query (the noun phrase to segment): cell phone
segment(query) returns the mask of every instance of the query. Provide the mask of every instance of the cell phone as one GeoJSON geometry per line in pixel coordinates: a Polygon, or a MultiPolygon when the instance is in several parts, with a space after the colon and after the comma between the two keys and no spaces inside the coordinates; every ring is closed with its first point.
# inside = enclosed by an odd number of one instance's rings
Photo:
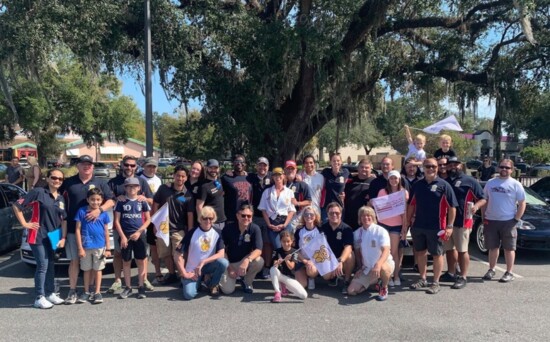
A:
{"type": "Polygon", "coordinates": [[[406,248],[410,247],[410,245],[408,241],[409,240],[404,239],[402,240],[400,240],[400,247],[402,248],[406,248]]]}

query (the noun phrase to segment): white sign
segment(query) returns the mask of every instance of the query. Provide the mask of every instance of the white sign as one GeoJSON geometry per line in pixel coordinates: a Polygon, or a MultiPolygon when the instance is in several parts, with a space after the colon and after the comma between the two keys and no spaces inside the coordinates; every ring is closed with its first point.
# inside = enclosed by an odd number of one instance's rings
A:
{"type": "Polygon", "coordinates": [[[405,190],[401,190],[401,191],[393,193],[392,194],[375,198],[370,201],[373,206],[377,216],[378,220],[383,220],[404,214],[406,210],[406,205],[405,190]]]}

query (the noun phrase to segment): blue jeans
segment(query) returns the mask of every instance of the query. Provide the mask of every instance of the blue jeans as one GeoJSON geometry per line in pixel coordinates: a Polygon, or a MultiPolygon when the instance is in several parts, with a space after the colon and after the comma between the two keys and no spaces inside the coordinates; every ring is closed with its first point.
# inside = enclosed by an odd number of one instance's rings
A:
{"type": "Polygon", "coordinates": [[[210,276],[210,280],[206,285],[210,288],[219,284],[223,275],[229,264],[228,260],[224,258],[220,258],[203,266],[201,271],[202,275],[198,280],[186,279],[181,280],[183,287],[183,293],[184,299],[189,300],[193,299],[197,296],[198,290],[204,276],[208,274],[210,276]]]}
{"type": "Polygon", "coordinates": [[[55,258],[49,239],[43,239],[42,245],[30,244],[31,249],[36,262],[36,267],[34,280],[35,282],[35,290],[37,296],[45,296],[54,292],[54,274],[55,270],[54,266],[55,258]]]}

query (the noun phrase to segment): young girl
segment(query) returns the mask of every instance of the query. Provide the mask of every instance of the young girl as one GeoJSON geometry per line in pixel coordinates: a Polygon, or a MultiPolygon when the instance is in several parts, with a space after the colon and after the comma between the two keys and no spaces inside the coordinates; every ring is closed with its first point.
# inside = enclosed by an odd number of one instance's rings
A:
{"type": "Polygon", "coordinates": [[[76,229],[75,233],[80,261],[80,266],[84,274],[84,291],[78,300],[79,303],[84,303],[90,301],[94,304],[98,304],[104,302],[100,292],[102,276],[102,271],[105,267],[105,258],[110,256],[110,244],[108,226],[110,219],[108,213],[103,211],[96,220],[90,221],[86,220],[87,212],[99,208],[103,202],[104,196],[100,188],[93,188],[88,191],[87,196],[88,206],[84,206],[79,209],[74,219],[76,222],[76,229]],[[92,276],[95,281],[95,291],[91,294],[87,292],[90,286],[92,276]]]}
{"type": "MultiPolygon", "coordinates": [[[[281,301],[282,294],[281,289],[281,283],[284,287],[283,290],[288,289],[293,294],[302,299],[307,298],[307,293],[303,286],[298,281],[293,278],[293,272],[297,259],[297,253],[293,253],[296,251],[292,246],[293,242],[293,237],[291,233],[287,231],[282,231],[279,236],[282,247],[275,250],[273,254],[273,266],[270,271],[271,279],[275,291],[275,295],[271,302],[277,303],[281,301]]],[[[286,295],[286,290],[284,294],[286,295]]]]}

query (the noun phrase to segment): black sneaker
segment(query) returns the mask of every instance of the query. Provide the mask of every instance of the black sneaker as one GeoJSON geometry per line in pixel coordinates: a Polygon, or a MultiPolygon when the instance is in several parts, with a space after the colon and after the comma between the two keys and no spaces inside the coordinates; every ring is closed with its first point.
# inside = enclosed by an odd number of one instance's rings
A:
{"type": "Polygon", "coordinates": [[[491,280],[493,279],[495,275],[495,271],[493,269],[489,269],[483,277],[483,280],[491,280]]]}
{"type": "Polygon", "coordinates": [[[220,296],[220,291],[218,286],[217,285],[210,288],[210,294],[212,297],[216,297],[220,296]]]}
{"type": "Polygon", "coordinates": [[[90,293],[86,292],[84,292],[78,297],[77,302],[78,303],[85,303],[89,301],[90,299],[90,293]]]}
{"type": "Polygon", "coordinates": [[[350,282],[348,281],[344,281],[343,288],[342,286],[342,291],[341,291],[343,295],[348,295],[348,288],[350,284],[350,282]]]}
{"type": "Polygon", "coordinates": [[[464,288],[467,284],[467,280],[465,277],[461,276],[458,276],[454,284],[450,287],[453,289],[460,289],[464,288]]]}
{"type": "Polygon", "coordinates": [[[241,283],[242,289],[244,293],[251,294],[254,292],[253,286],[251,285],[246,284],[244,280],[242,280],[241,283]]]}
{"type": "Polygon", "coordinates": [[[126,287],[119,295],[119,299],[125,299],[129,297],[132,293],[132,288],[130,287],[126,287]]]}
{"type": "Polygon", "coordinates": [[[499,282],[504,283],[510,282],[514,280],[515,278],[515,277],[512,273],[508,272],[505,272],[501,279],[500,278],[499,282]]]}
{"type": "Polygon", "coordinates": [[[447,282],[455,282],[457,280],[457,276],[453,274],[452,274],[447,271],[440,277],[440,281],[447,282]]]}
{"type": "Polygon", "coordinates": [[[162,282],[163,285],[168,285],[176,283],[179,281],[179,277],[175,274],[177,273],[173,273],[165,276],[163,281],[162,282]]]}
{"type": "Polygon", "coordinates": [[[93,294],[93,297],[92,304],[98,304],[103,303],[103,298],[101,293],[97,293],[93,294]]]}
{"type": "Polygon", "coordinates": [[[77,300],[77,295],[75,290],[74,289],[70,289],[69,293],[66,300],[65,299],[65,304],[68,305],[75,304],[77,300]]]}
{"type": "Polygon", "coordinates": [[[140,299],[145,299],[147,297],[145,291],[146,290],[145,286],[142,286],[138,288],[138,294],[137,298],[140,299]]]}

